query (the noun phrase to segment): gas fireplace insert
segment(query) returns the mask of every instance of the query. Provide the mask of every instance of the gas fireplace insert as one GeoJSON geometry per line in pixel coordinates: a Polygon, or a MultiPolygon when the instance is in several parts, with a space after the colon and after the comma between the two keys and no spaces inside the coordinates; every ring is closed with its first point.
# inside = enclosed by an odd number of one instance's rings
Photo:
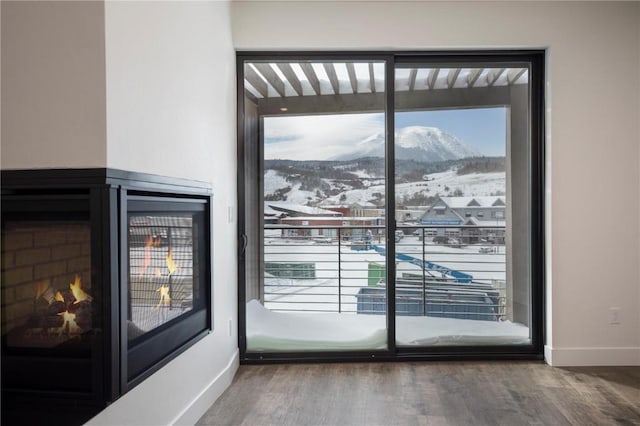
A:
{"type": "Polygon", "coordinates": [[[1,321],[2,327],[2,424],[33,424],[46,420],[47,424],[81,424],[136,385],[209,332],[212,327],[211,296],[211,192],[207,185],[199,182],[107,169],[54,169],[2,171],[1,321]]]}

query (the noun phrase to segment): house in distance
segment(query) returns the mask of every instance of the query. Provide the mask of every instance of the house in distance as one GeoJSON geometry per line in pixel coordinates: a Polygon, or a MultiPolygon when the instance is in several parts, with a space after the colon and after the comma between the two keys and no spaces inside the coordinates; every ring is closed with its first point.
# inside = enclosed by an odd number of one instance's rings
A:
{"type": "Polygon", "coordinates": [[[439,227],[429,228],[425,230],[426,235],[436,237],[439,242],[447,243],[449,238],[454,239],[463,244],[505,244],[505,211],[506,205],[504,196],[479,196],[477,197],[440,197],[422,216],[419,221],[421,225],[433,225],[439,227]]]}

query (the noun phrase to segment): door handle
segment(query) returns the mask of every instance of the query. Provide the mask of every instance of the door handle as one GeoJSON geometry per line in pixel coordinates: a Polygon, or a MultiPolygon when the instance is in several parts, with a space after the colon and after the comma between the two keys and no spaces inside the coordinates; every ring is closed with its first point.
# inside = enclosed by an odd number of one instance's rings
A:
{"type": "Polygon", "coordinates": [[[247,235],[243,233],[243,234],[240,235],[241,241],[240,255],[242,255],[244,254],[248,243],[248,239],[247,235]]]}

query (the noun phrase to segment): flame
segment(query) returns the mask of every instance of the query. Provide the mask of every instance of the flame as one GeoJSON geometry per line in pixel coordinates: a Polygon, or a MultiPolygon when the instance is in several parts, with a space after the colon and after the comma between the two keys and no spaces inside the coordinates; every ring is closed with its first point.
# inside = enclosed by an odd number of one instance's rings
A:
{"type": "Polygon", "coordinates": [[[160,292],[160,299],[157,308],[161,306],[169,306],[171,301],[171,299],[169,295],[169,287],[164,285],[159,288],[156,291],[160,292]]]}
{"type": "Polygon", "coordinates": [[[144,254],[144,262],[142,268],[142,273],[144,273],[150,265],[151,263],[151,247],[155,245],[154,244],[153,237],[151,236],[147,236],[145,241],[144,254]]]}
{"type": "Polygon", "coordinates": [[[81,287],[81,279],[79,275],[75,275],[75,282],[70,284],[70,289],[73,295],[76,300],[72,303],[77,303],[85,300],[92,301],[92,297],[84,291],[81,287]]]}
{"type": "Polygon", "coordinates": [[[37,299],[44,295],[47,290],[49,289],[49,284],[50,286],[49,280],[44,280],[34,283],[33,288],[34,286],[35,299],[37,299]]]}
{"type": "Polygon", "coordinates": [[[172,251],[170,247],[168,250],[168,254],[166,259],[167,267],[169,271],[169,275],[171,275],[179,268],[174,262],[172,256],[172,251]]]}
{"type": "Polygon", "coordinates": [[[64,317],[63,318],[63,324],[59,329],[61,335],[67,328],[69,333],[80,333],[80,328],[76,322],[76,315],[67,311],[65,311],[57,315],[64,317]]]}
{"type": "Polygon", "coordinates": [[[55,300],[61,302],[65,302],[63,295],[58,291],[55,295],[55,300]]]}

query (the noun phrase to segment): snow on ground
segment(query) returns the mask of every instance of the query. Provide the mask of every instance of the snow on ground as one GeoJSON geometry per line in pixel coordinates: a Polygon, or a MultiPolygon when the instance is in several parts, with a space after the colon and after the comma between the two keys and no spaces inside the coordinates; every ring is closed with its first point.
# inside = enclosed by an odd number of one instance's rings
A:
{"type": "Polygon", "coordinates": [[[355,175],[360,178],[373,178],[377,176],[372,175],[365,170],[364,169],[360,169],[358,170],[349,170],[349,172],[355,175]]]}
{"type": "MultiPolygon", "coordinates": [[[[380,349],[386,347],[385,315],[369,315],[357,314],[357,295],[360,289],[368,286],[368,267],[370,263],[384,264],[385,258],[374,250],[353,251],[346,242],[321,243],[308,240],[283,239],[272,229],[265,236],[265,262],[299,263],[313,263],[317,277],[306,279],[265,276],[265,307],[256,302],[249,302],[247,317],[248,349],[255,351],[350,349],[380,349]]],[[[528,327],[506,321],[483,321],[443,318],[397,316],[397,339],[400,346],[425,345],[446,345],[523,344],[530,343],[528,327]]],[[[494,246],[497,252],[479,253],[480,244],[460,248],[435,245],[430,240],[423,242],[408,234],[397,244],[397,252],[421,259],[424,250],[426,260],[473,275],[475,281],[497,284],[505,281],[505,246],[494,246]]],[[[405,273],[422,274],[421,268],[407,262],[397,262],[398,277],[405,273]]]]}
{"type": "Polygon", "coordinates": [[[295,183],[290,191],[286,193],[286,202],[290,203],[302,205],[307,205],[311,200],[312,202],[320,200],[316,196],[315,191],[306,191],[300,189],[301,185],[300,183],[295,183]]]}
{"type": "Polygon", "coordinates": [[[455,170],[450,170],[444,172],[429,174],[428,181],[422,182],[428,184],[427,188],[429,188],[431,194],[438,193],[444,197],[446,193],[445,187],[449,187],[451,192],[460,189],[465,195],[474,196],[486,196],[494,194],[499,191],[504,194],[506,191],[506,176],[505,172],[482,173],[473,173],[462,175],[458,175],[455,170]]]}
{"type": "MultiPolygon", "coordinates": [[[[506,176],[505,172],[483,173],[473,173],[459,176],[453,168],[444,172],[427,175],[428,180],[397,184],[395,189],[397,197],[410,196],[416,193],[422,193],[428,196],[446,196],[459,189],[464,195],[473,196],[487,196],[506,192],[506,176]]],[[[373,193],[385,194],[385,184],[384,179],[372,179],[363,169],[352,172],[365,179],[362,183],[367,187],[363,189],[348,189],[337,195],[325,199],[326,204],[345,204],[364,203],[376,198],[373,193]],[[340,200],[343,195],[347,198],[340,200]]],[[[315,191],[300,191],[300,184],[292,184],[274,170],[266,170],[264,180],[264,191],[266,195],[275,193],[278,189],[291,187],[290,191],[286,193],[287,201],[296,203],[305,204],[310,201],[318,201],[315,191]]],[[[323,179],[332,189],[350,187],[332,179],[323,179]]]]}
{"type": "MultiPolygon", "coordinates": [[[[397,184],[395,188],[396,197],[410,196],[421,191],[424,195],[431,196],[453,194],[458,188],[464,195],[483,196],[506,192],[506,178],[504,172],[486,173],[474,173],[458,176],[454,170],[449,170],[445,172],[428,175],[429,180],[397,184]]],[[[327,199],[328,203],[335,203],[339,201],[345,204],[362,203],[376,198],[373,194],[377,193],[384,194],[385,188],[383,181],[363,189],[356,189],[347,191],[327,199]],[[346,200],[339,200],[344,193],[346,200]]]]}
{"type": "MultiPolygon", "coordinates": [[[[311,263],[315,266],[316,278],[300,279],[276,277],[265,278],[265,302],[268,309],[283,310],[301,310],[337,312],[355,312],[357,305],[356,296],[361,288],[368,286],[368,270],[370,262],[384,265],[385,257],[374,250],[352,250],[346,242],[317,243],[312,240],[287,240],[270,233],[271,237],[265,236],[265,262],[288,263],[311,263]]],[[[396,252],[406,254],[422,260],[423,249],[426,260],[447,268],[467,273],[473,276],[474,281],[492,284],[500,284],[505,282],[505,246],[496,246],[498,253],[479,253],[479,244],[459,248],[436,245],[429,241],[424,243],[414,236],[405,236],[397,246],[396,252]]],[[[407,262],[396,262],[398,277],[404,273],[422,274],[422,268],[407,262]]],[[[441,277],[440,273],[427,271],[427,276],[441,277]]],[[[374,244],[383,245],[376,242],[374,237],[374,244]]]]}
{"type": "Polygon", "coordinates": [[[264,179],[264,194],[266,195],[275,193],[279,189],[285,188],[291,185],[287,181],[284,176],[280,175],[277,171],[269,169],[265,172],[264,179]]]}
{"type": "MultiPolygon", "coordinates": [[[[305,351],[386,349],[386,320],[384,315],[360,315],[333,313],[291,313],[274,312],[267,309],[255,300],[247,302],[247,350],[251,352],[274,351],[305,351]]],[[[405,317],[399,316],[396,320],[396,336],[398,346],[479,345],[518,345],[530,343],[528,327],[507,321],[497,322],[426,317],[405,317]]]]}

